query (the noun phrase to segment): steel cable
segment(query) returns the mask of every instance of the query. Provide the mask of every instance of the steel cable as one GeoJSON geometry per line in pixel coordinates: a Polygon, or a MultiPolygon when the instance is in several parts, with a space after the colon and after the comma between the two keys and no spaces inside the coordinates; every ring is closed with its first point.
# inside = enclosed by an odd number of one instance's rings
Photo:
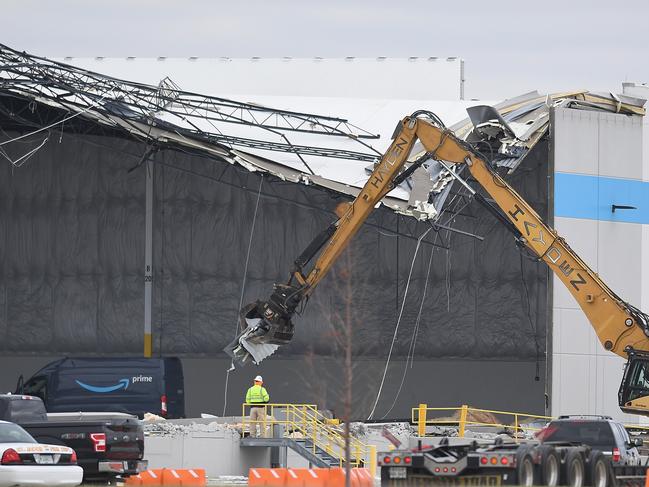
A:
{"type": "MultiPolygon", "coordinates": [[[[237,319],[235,319],[235,339],[238,334],[239,323],[238,320],[238,314],[242,306],[244,296],[249,260],[256,222],[264,177],[263,173],[260,176],[260,181],[251,228],[245,263],[244,268],[243,278],[239,304],[237,311],[237,319]]],[[[227,404],[227,399],[229,379],[230,372],[234,369],[234,362],[232,359],[230,366],[227,370],[224,389],[224,402],[222,415],[225,416],[227,404]]]]}
{"type": "Polygon", "coordinates": [[[418,239],[417,243],[411,264],[402,302],[388,355],[377,395],[371,411],[367,419],[371,420],[374,414],[381,395],[390,361],[398,333],[399,327],[405,306],[415,262],[422,240],[432,229],[432,227],[426,230],[418,239]]]}

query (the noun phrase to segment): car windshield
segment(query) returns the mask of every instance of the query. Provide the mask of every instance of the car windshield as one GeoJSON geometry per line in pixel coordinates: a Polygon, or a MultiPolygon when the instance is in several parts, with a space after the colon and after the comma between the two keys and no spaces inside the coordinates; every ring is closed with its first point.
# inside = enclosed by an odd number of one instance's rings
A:
{"type": "Polygon", "coordinates": [[[37,443],[35,439],[28,433],[24,429],[17,425],[10,423],[0,423],[0,443],[37,443]]]}
{"type": "Polygon", "coordinates": [[[550,423],[538,436],[544,442],[579,442],[591,446],[606,447],[611,448],[615,446],[615,439],[611,427],[607,422],[601,421],[558,421],[550,423]]]}

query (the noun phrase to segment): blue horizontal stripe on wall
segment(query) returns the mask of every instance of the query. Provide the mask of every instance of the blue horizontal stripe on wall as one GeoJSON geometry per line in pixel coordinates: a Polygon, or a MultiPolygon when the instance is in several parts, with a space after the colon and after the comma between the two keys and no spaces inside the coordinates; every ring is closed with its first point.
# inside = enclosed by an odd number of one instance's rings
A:
{"type": "Polygon", "coordinates": [[[555,216],[632,223],[649,224],[649,183],[639,180],[592,176],[557,172],[555,176],[555,193],[554,198],[555,216]],[[618,209],[612,212],[612,205],[621,205],[637,207],[637,209],[618,209]]]}

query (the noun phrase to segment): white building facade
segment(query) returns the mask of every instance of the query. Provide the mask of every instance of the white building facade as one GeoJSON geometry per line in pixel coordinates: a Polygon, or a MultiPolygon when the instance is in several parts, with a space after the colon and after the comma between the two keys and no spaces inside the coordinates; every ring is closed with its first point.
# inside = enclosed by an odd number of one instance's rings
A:
{"type": "MultiPolygon", "coordinates": [[[[622,298],[638,307],[648,309],[649,278],[647,274],[649,239],[649,184],[645,152],[643,165],[643,121],[642,117],[563,108],[553,110],[551,154],[554,166],[554,226],[558,232],[595,272],[622,298]],[[631,206],[635,209],[613,210],[613,205],[631,206]]],[[[552,299],[551,382],[551,414],[606,414],[628,421],[638,421],[638,417],[622,414],[617,403],[617,392],[622,378],[625,359],[604,350],[587,319],[575,300],[558,278],[554,277],[552,299]]]]}

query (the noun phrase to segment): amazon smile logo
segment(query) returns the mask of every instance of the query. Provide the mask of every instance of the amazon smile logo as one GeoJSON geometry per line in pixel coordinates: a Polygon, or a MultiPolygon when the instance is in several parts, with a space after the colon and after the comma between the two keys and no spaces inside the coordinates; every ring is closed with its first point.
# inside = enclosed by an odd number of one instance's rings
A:
{"type": "Polygon", "coordinates": [[[78,380],[74,380],[79,386],[88,391],[98,393],[108,393],[118,391],[122,389],[125,390],[128,388],[130,382],[128,378],[124,378],[119,380],[117,384],[110,386],[95,386],[87,384],[78,380]]]}

